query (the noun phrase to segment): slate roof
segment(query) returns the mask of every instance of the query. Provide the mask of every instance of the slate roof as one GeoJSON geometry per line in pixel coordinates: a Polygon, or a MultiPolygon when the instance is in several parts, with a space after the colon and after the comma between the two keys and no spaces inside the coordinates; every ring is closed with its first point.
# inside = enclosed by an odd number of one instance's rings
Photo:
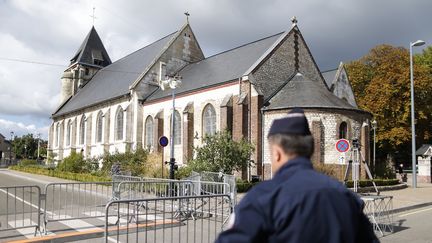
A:
{"type": "Polygon", "coordinates": [[[339,98],[332,93],[321,83],[313,81],[299,73],[297,73],[288,81],[283,84],[268,100],[269,105],[265,109],[269,110],[278,109],[282,109],[298,107],[303,108],[327,108],[342,109],[362,111],[352,106],[347,102],[339,98]]]}
{"type": "Polygon", "coordinates": [[[328,88],[331,89],[331,87],[333,83],[335,76],[338,70],[338,68],[334,69],[326,71],[325,71],[321,73],[322,75],[323,76],[328,88]]]}
{"type": "Polygon", "coordinates": [[[416,155],[424,155],[432,145],[430,144],[423,144],[422,147],[421,147],[416,151],[416,155]]]}
{"type": "Polygon", "coordinates": [[[107,52],[96,30],[93,26],[76,53],[71,60],[71,64],[76,63],[94,65],[93,59],[95,58],[103,61],[99,66],[106,66],[112,63],[107,52]]]}
{"type": "Polygon", "coordinates": [[[97,72],[93,78],[83,87],[68,101],[53,114],[53,116],[57,116],[90,106],[101,102],[122,96],[129,93],[129,87],[151,63],[174,36],[178,32],[175,32],[155,42],[132,53],[118,60],[97,72]]]}
{"type": "MultiPolygon", "coordinates": [[[[277,34],[249,43],[224,52],[214,55],[195,63],[188,65],[179,72],[179,75],[182,76],[182,84],[176,91],[176,93],[180,93],[189,91],[222,83],[240,78],[272,45],[281,35],[283,32],[277,34]]],[[[166,97],[171,95],[171,91],[167,90],[163,91],[159,89],[152,95],[146,99],[148,101],[166,97]]]]}

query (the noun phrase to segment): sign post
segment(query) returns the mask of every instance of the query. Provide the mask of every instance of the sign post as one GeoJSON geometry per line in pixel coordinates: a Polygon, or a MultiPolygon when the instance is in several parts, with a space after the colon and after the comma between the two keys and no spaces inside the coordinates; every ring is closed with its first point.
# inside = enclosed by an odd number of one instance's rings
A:
{"type": "MultiPolygon", "coordinates": [[[[166,147],[168,145],[169,141],[167,137],[165,136],[161,136],[158,141],[160,146],[162,147],[166,147]]],[[[161,173],[162,179],[164,175],[164,162],[163,149],[162,151],[162,164],[161,173]]]]}
{"type": "MultiPolygon", "coordinates": [[[[344,166],[347,164],[346,157],[346,152],[349,151],[350,147],[350,144],[348,140],[344,139],[339,139],[338,141],[337,139],[335,146],[336,149],[340,154],[338,163],[343,166],[341,171],[343,174],[344,168],[343,170],[344,166]]],[[[349,166],[348,164],[347,166],[349,166]]]]}

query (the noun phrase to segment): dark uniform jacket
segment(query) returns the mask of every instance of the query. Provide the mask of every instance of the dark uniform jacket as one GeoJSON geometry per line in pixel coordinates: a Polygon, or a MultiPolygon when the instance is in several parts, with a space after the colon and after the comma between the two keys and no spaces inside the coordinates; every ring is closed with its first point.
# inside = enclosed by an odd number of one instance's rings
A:
{"type": "Polygon", "coordinates": [[[235,210],[233,223],[228,230],[222,232],[216,242],[233,242],[237,243],[246,242],[284,242],[307,243],[318,242],[322,243],[329,242],[333,243],[344,242],[348,243],[355,242],[379,242],[376,237],[369,221],[362,211],[363,203],[358,197],[339,182],[313,170],[310,159],[299,157],[288,162],[277,172],[273,179],[259,184],[247,193],[235,210]]]}

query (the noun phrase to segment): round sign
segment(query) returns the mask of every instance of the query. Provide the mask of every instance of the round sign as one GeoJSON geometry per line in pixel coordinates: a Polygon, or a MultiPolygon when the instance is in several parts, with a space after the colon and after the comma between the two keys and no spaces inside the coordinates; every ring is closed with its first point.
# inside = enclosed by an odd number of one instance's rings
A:
{"type": "Polygon", "coordinates": [[[344,139],[341,139],[336,142],[336,149],[337,151],[342,153],[347,152],[350,148],[350,144],[348,140],[344,139]]]}
{"type": "Polygon", "coordinates": [[[169,143],[169,141],[167,137],[165,136],[161,136],[159,139],[159,145],[163,147],[166,147],[169,143]]]}

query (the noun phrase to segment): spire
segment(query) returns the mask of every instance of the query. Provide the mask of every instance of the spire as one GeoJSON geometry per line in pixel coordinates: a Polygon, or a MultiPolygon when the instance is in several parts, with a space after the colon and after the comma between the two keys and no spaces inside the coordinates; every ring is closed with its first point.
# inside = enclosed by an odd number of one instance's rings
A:
{"type": "Polygon", "coordinates": [[[76,63],[85,64],[83,65],[99,66],[103,67],[111,64],[111,60],[94,26],[93,25],[90,31],[79,48],[74,56],[71,60],[71,64],[76,63]]]}

